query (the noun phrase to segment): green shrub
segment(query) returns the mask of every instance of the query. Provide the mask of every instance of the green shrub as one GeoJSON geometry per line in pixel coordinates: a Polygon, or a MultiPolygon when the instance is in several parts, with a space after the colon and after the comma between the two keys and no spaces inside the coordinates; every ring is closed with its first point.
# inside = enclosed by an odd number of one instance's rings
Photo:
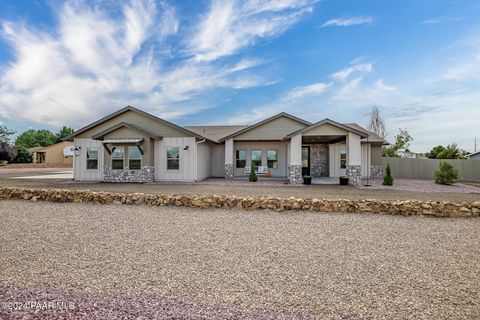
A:
{"type": "Polygon", "coordinates": [[[383,181],[383,185],[392,186],[394,180],[391,174],[391,169],[389,165],[390,164],[387,164],[386,171],[386,175],[384,177],[383,181]]]}
{"type": "Polygon", "coordinates": [[[450,185],[454,183],[455,183],[458,178],[458,170],[454,168],[451,164],[447,162],[441,161],[439,165],[439,170],[435,172],[434,177],[434,179],[435,183],[439,184],[450,185]]]}
{"type": "Polygon", "coordinates": [[[257,175],[255,170],[255,166],[253,165],[251,165],[251,170],[249,176],[249,181],[252,182],[257,182],[257,175]]]}

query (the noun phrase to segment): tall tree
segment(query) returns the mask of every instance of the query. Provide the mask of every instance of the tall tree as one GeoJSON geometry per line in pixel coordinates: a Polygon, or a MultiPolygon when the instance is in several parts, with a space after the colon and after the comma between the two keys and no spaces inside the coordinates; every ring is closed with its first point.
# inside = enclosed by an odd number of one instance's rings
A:
{"type": "Polygon", "coordinates": [[[17,150],[15,148],[5,141],[0,141],[0,161],[11,161],[16,158],[17,154],[17,150]]]}
{"type": "Polygon", "coordinates": [[[382,155],[385,157],[399,157],[398,152],[398,151],[402,150],[406,150],[410,147],[410,142],[414,140],[413,139],[406,129],[402,129],[400,128],[398,133],[395,138],[395,143],[387,147],[384,147],[382,151],[382,155]]]}
{"type": "Polygon", "coordinates": [[[43,129],[37,130],[31,129],[24,132],[17,137],[15,141],[15,146],[22,146],[26,148],[39,147],[45,147],[57,143],[57,136],[49,130],[43,129]]]}
{"type": "Polygon", "coordinates": [[[377,106],[374,106],[372,109],[369,123],[367,127],[368,131],[374,133],[384,139],[386,135],[385,123],[383,119],[381,118],[380,113],[380,112],[377,106]]]}
{"type": "Polygon", "coordinates": [[[10,140],[10,136],[14,134],[15,132],[8,129],[6,126],[2,125],[1,127],[0,125],[0,143],[1,141],[5,142],[9,142],[10,140]]]}
{"type": "Polygon", "coordinates": [[[63,138],[64,138],[74,133],[74,129],[69,127],[63,126],[57,134],[57,142],[61,142],[63,138]]]}

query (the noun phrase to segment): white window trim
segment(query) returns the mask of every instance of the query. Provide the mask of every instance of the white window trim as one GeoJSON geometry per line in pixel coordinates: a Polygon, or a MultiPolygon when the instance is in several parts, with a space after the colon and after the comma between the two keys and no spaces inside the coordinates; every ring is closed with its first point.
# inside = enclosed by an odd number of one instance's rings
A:
{"type": "Polygon", "coordinates": [[[127,146],[127,154],[126,152],[127,160],[127,164],[128,170],[133,171],[140,171],[142,170],[143,162],[143,156],[140,151],[140,158],[138,159],[135,158],[131,160],[140,160],[140,168],[138,169],[130,169],[130,157],[128,151],[129,148],[139,148],[136,146],[127,146]]]}
{"type": "Polygon", "coordinates": [[[169,172],[180,172],[181,168],[181,146],[166,146],[165,151],[166,158],[165,163],[165,170],[169,172]],[[168,158],[168,148],[178,148],[178,164],[178,169],[169,169],[168,166],[168,161],[169,159],[173,160],[177,160],[177,159],[173,158],[168,158]]]}
{"type": "Polygon", "coordinates": [[[111,169],[114,170],[118,171],[125,170],[125,146],[119,146],[114,148],[119,148],[119,147],[123,148],[123,156],[121,160],[122,160],[122,169],[114,169],[113,166],[113,160],[120,160],[120,158],[114,158],[113,155],[113,149],[110,158],[111,169]]]}
{"type": "Polygon", "coordinates": [[[275,151],[276,153],[277,159],[273,161],[276,161],[277,163],[277,168],[269,168],[270,169],[274,170],[278,170],[280,166],[279,163],[279,153],[278,149],[267,149],[266,152],[266,159],[267,163],[266,164],[268,169],[268,161],[269,161],[268,156],[268,152],[271,151],[275,151]]]}
{"type": "Polygon", "coordinates": [[[243,169],[248,165],[247,161],[248,163],[248,151],[245,149],[236,149],[235,156],[235,168],[242,169],[243,169]],[[245,159],[237,159],[237,151],[245,151],[245,159]],[[237,165],[237,161],[240,160],[244,160],[245,162],[245,167],[238,167],[237,165]]]}
{"type": "Polygon", "coordinates": [[[100,157],[99,152],[100,152],[98,147],[88,147],[86,148],[85,157],[85,161],[86,171],[98,171],[100,169],[99,162],[100,162],[99,157],[100,157]],[[88,166],[88,160],[93,160],[95,159],[89,159],[88,156],[88,149],[96,149],[97,151],[97,158],[95,160],[97,160],[97,169],[89,169],[88,166]]]}

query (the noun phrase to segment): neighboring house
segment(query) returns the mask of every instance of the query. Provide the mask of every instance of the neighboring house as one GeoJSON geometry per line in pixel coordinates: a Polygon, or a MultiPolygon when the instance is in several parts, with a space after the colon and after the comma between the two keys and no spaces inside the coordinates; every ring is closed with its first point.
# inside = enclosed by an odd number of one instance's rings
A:
{"type": "Polygon", "coordinates": [[[338,177],[346,175],[350,177],[350,183],[359,184],[362,177],[370,176],[377,177],[382,176],[381,157],[381,146],[387,142],[356,124],[342,124],[329,119],[325,119],[314,124],[286,113],[281,113],[250,126],[190,126],[182,127],[135,108],[128,106],[77,131],[64,140],[74,141],[74,180],[95,180],[111,182],[141,182],[174,180],[179,181],[199,181],[209,177],[223,177],[227,179],[244,176],[250,165],[261,166],[274,177],[283,177],[293,183],[301,183],[303,175],[338,177]]]}
{"type": "Polygon", "coordinates": [[[467,155],[468,159],[473,160],[480,160],[480,151],[479,151],[468,155],[468,157],[467,155]]]}
{"type": "Polygon", "coordinates": [[[32,158],[33,163],[61,164],[69,166],[73,165],[73,157],[72,153],[65,153],[66,148],[72,147],[72,143],[67,141],[63,141],[46,147],[37,147],[29,148],[28,151],[32,158]]]}

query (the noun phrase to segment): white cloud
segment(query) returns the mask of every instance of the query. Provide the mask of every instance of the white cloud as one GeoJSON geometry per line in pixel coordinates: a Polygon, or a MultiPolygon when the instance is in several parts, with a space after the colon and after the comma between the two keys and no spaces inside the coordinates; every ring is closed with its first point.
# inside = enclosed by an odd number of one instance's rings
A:
{"type": "Polygon", "coordinates": [[[302,98],[306,96],[319,95],[325,92],[332,84],[330,83],[326,83],[318,82],[320,83],[316,83],[309,85],[305,86],[297,87],[288,92],[285,96],[285,100],[289,101],[298,99],[302,98]]]}
{"type": "Polygon", "coordinates": [[[230,1],[214,0],[209,10],[192,31],[192,35],[188,40],[188,45],[191,53],[199,61],[211,61],[237,53],[241,49],[253,44],[259,39],[276,36],[286,30],[306,13],[312,10],[310,5],[317,1],[293,1],[289,0],[277,1],[256,0],[240,1],[230,1]]]}
{"type": "Polygon", "coordinates": [[[49,32],[43,32],[18,23],[3,22],[1,36],[8,41],[16,57],[10,64],[1,66],[0,81],[0,116],[12,119],[33,121],[47,123],[55,126],[68,125],[76,128],[118,108],[129,104],[137,106],[166,118],[171,118],[213,107],[226,98],[214,90],[220,88],[238,90],[275,83],[270,77],[249,71],[264,62],[256,57],[224,61],[213,61],[217,58],[233,54],[252,44],[258,39],[276,36],[296,22],[314,1],[263,1],[231,2],[215,1],[199,22],[185,27],[196,31],[189,34],[179,34],[180,24],[175,8],[164,1],[143,0],[128,2],[120,8],[121,15],[110,15],[100,6],[81,1],[68,1],[55,12],[58,19],[56,29],[49,32]],[[178,61],[171,64],[172,57],[178,61]]]}
{"type": "Polygon", "coordinates": [[[437,24],[445,22],[452,22],[461,21],[465,19],[464,17],[437,17],[439,18],[434,18],[425,20],[420,22],[420,24],[430,25],[433,24],[437,24]]]}
{"type": "Polygon", "coordinates": [[[370,63],[364,63],[360,64],[355,64],[352,66],[343,69],[339,71],[332,74],[332,77],[337,80],[343,80],[347,79],[350,75],[356,72],[372,72],[373,70],[373,65],[370,63]]]}
{"type": "Polygon", "coordinates": [[[360,17],[341,18],[337,18],[326,21],[321,27],[338,26],[345,27],[359,25],[369,25],[373,23],[374,22],[374,18],[373,17],[365,16],[358,16],[360,17]]]}

